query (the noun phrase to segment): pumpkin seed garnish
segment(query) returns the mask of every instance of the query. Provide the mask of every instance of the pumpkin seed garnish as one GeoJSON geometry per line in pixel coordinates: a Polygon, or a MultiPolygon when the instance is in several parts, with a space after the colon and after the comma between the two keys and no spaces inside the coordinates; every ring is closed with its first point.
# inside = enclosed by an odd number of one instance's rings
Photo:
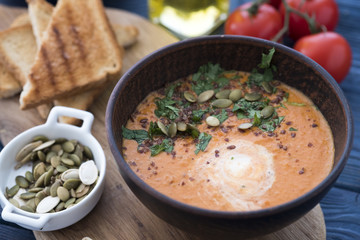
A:
{"type": "Polygon", "coordinates": [[[264,81],[263,82],[262,80],[261,85],[266,92],[270,94],[273,92],[273,88],[268,82],[264,81]]]}
{"type": "Polygon", "coordinates": [[[34,213],[36,211],[30,207],[31,206],[25,205],[23,205],[19,208],[21,209],[28,212],[34,213]]]}
{"type": "Polygon", "coordinates": [[[218,99],[212,102],[212,106],[218,108],[226,108],[232,105],[234,103],[231,100],[227,99],[218,99]]]}
{"type": "Polygon", "coordinates": [[[36,193],[30,192],[27,192],[20,194],[20,198],[26,200],[31,199],[35,197],[36,193]]]}
{"type": "Polygon", "coordinates": [[[157,124],[161,131],[167,136],[168,136],[168,130],[166,126],[160,121],[157,121],[157,124]]]}
{"type": "Polygon", "coordinates": [[[191,92],[187,91],[185,91],[184,94],[184,98],[189,102],[193,103],[197,101],[197,99],[191,92]]]}
{"type": "Polygon", "coordinates": [[[6,193],[8,198],[10,198],[14,196],[15,196],[15,195],[19,190],[20,189],[19,185],[15,185],[9,189],[6,187],[6,193]]]}
{"type": "Polygon", "coordinates": [[[220,123],[219,119],[213,116],[208,116],[206,119],[206,123],[210,126],[215,127],[220,125],[220,123]]]}
{"type": "Polygon", "coordinates": [[[246,93],[244,97],[246,100],[251,102],[260,100],[262,96],[261,94],[256,92],[251,92],[253,93],[246,93]]]}
{"type": "Polygon", "coordinates": [[[266,107],[262,109],[261,114],[263,118],[268,118],[273,115],[273,114],[275,110],[273,106],[266,106],[266,107]]]}
{"type": "Polygon", "coordinates": [[[75,150],[75,146],[73,142],[69,141],[67,141],[62,144],[62,148],[65,152],[70,153],[74,151],[75,150]]]}
{"type": "Polygon", "coordinates": [[[172,122],[169,127],[168,132],[169,137],[175,137],[175,136],[177,132],[177,124],[174,122],[172,122]]]}
{"type": "Polygon", "coordinates": [[[60,201],[66,202],[70,197],[69,190],[67,188],[60,186],[57,190],[57,196],[62,200],[60,201]]]}
{"type": "Polygon", "coordinates": [[[225,90],[223,90],[216,93],[215,96],[217,99],[228,99],[230,94],[231,90],[227,89],[225,90]]]}
{"type": "Polygon", "coordinates": [[[240,89],[236,89],[232,90],[229,96],[229,99],[234,102],[235,102],[241,99],[243,93],[242,92],[240,89]]]}
{"type": "Polygon", "coordinates": [[[206,91],[205,91],[200,94],[199,95],[197,99],[198,104],[199,103],[203,103],[207,101],[212,98],[215,92],[213,91],[215,90],[208,90],[206,91]]]}
{"type": "Polygon", "coordinates": [[[182,132],[186,131],[187,127],[186,123],[182,122],[178,122],[177,125],[177,129],[178,131],[182,131],[182,132]]]}
{"type": "Polygon", "coordinates": [[[252,123],[243,123],[239,125],[238,128],[244,130],[251,128],[253,125],[252,123]]]}

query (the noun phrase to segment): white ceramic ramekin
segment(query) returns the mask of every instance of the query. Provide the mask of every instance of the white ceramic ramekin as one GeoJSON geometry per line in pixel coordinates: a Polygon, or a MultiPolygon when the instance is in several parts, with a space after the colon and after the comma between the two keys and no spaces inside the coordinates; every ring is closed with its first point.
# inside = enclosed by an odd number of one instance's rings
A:
{"type": "Polygon", "coordinates": [[[94,207],[98,201],[104,189],[106,162],[105,156],[101,146],[91,133],[91,129],[94,117],[90,112],[64,107],[53,107],[45,124],[34,127],[18,135],[4,147],[0,154],[0,203],[3,209],[1,217],[6,221],[12,222],[30,230],[43,231],[51,231],[60,229],[72,225],[87,215],[94,207]],[[15,157],[21,148],[32,140],[36,135],[44,135],[51,139],[63,137],[70,140],[74,139],[78,140],[81,144],[86,145],[91,149],[94,156],[94,160],[99,170],[99,177],[95,187],[86,198],[71,208],[59,212],[40,214],[27,212],[12,205],[5,197],[4,193],[6,187],[12,187],[15,183],[15,178],[18,174],[24,176],[25,172],[31,169],[31,165],[24,166],[17,170],[14,168],[16,164],[15,157]],[[74,117],[83,120],[83,124],[79,127],[67,124],[59,123],[57,119],[61,116],[65,116],[74,117]]]}

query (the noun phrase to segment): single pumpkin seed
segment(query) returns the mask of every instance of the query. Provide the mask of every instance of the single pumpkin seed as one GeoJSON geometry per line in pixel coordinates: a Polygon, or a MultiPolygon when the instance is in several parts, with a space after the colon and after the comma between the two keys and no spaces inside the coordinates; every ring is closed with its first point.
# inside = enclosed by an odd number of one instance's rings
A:
{"type": "Polygon", "coordinates": [[[230,106],[233,102],[231,100],[227,99],[218,99],[212,102],[212,106],[218,108],[226,108],[230,106]]]}
{"type": "Polygon", "coordinates": [[[63,185],[63,187],[64,187],[69,190],[73,188],[73,189],[77,188],[80,183],[81,183],[80,179],[69,179],[65,181],[63,185]]]}
{"type": "Polygon", "coordinates": [[[83,149],[84,154],[88,159],[93,160],[94,158],[93,154],[90,148],[86,146],[83,147],[84,151],[83,149]]]}
{"type": "Polygon", "coordinates": [[[48,196],[50,196],[50,187],[48,186],[46,187],[45,187],[43,191],[44,191],[44,193],[48,196]]]}
{"type": "Polygon", "coordinates": [[[56,168],[56,170],[60,173],[62,173],[66,171],[67,169],[68,171],[68,168],[62,165],[58,165],[56,168]]]}
{"type": "Polygon", "coordinates": [[[213,116],[208,116],[206,119],[206,123],[210,126],[215,127],[220,125],[220,123],[219,119],[213,116]]]}
{"type": "Polygon", "coordinates": [[[23,188],[27,188],[29,187],[29,183],[26,179],[25,177],[21,176],[16,176],[15,181],[18,186],[19,184],[19,187],[23,188]]]}
{"type": "Polygon", "coordinates": [[[70,189],[70,195],[72,198],[76,198],[76,193],[74,189],[70,189]]]}
{"type": "Polygon", "coordinates": [[[35,141],[37,142],[32,142],[26,145],[17,153],[16,158],[15,156],[16,161],[20,161],[22,160],[37,147],[41,145],[42,143],[42,141],[35,141]]]}
{"type": "Polygon", "coordinates": [[[241,99],[241,98],[243,94],[241,90],[239,89],[235,89],[233,90],[232,90],[229,96],[229,99],[234,102],[235,102],[241,99]]]}
{"type": "Polygon", "coordinates": [[[76,198],[75,204],[77,204],[83,200],[87,195],[81,197],[77,199],[76,198]]]}
{"type": "Polygon", "coordinates": [[[25,176],[26,180],[30,183],[34,183],[35,181],[35,180],[32,173],[29,171],[28,170],[25,174],[25,176]]]}
{"type": "Polygon", "coordinates": [[[64,205],[65,207],[65,202],[60,202],[55,208],[55,212],[58,212],[64,209],[65,209],[64,205]]]}
{"type": "Polygon", "coordinates": [[[32,157],[32,153],[29,153],[29,154],[25,156],[21,161],[20,159],[20,162],[16,164],[15,169],[18,169],[28,162],[29,162],[33,159],[31,159],[32,157]]]}
{"type": "Polygon", "coordinates": [[[189,102],[193,103],[197,101],[196,95],[195,97],[191,92],[187,91],[185,91],[184,94],[184,98],[189,102]]]}
{"type": "Polygon", "coordinates": [[[17,185],[15,185],[9,189],[6,187],[6,193],[8,198],[14,197],[16,195],[20,188],[19,185],[15,184],[17,185]]]}
{"type": "Polygon", "coordinates": [[[177,132],[177,124],[174,122],[172,122],[169,126],[168,132],[169,136],[170,137],[172,138],[173,136],[174,138],[177,132]]]}
{"type": "Polygon", "coordinates": [[[36,193],[30,192],[26,192],[21,194],[20,193],[20,198],[26,200],[27,200],[31,199],[35,197],[36,193]]]}
{"type": "Polygon", "coordinates": [[[57,188],[57,195],[60,199],[61,201],[66,202],[70,197],[69,190],[66,188],[61,186],[57,188]]]}
{"type": "Polygon", "coordinates": [[[32,151],[36,152],[34,151],[39,151],[49,147],[53,145],[55,142],[55,140],[50,140],[48,141],[43,143],[37,147],[32,151]]]}
{"type": "Polygon", "coordinates": [[[57,155],[57,153],[52,151],[51,151],[47,153],[46,156],[46,162],[49,163],[50,163],[52,157],[57,155]]]}
{"type": "Polygon", "coordinates": [[[218,99],[229,99],[229,96],[231,91],[228,89],[220,91],[219,92],[215,94],[215,97],[218,99]]]}
{"type": "Polygon", "coordinates": [[[62,147],[64,151],[68,153],[72,153],[75,149],[75,144],[71,141],[67,141],[63,143],[62,142],[62,147]]]}
{"type": "Polygon", "coordinates": [[[178,122],[177,125],[177,129],[178,131],[182,131],[182,132],[187,130],[187,126],[186,123],[182,122],[178,122]]]}
{"type": "Polygon", "coordinates": [[[273,115],[274,111],[274,107],[272,106],[266,106],[266,107],[262,109],[261,114],[263,118],[268,118],[273,115]]]}
{"type": "Polygon", "coordinates": [[[64,149],[62,149],[62,145],[61,144],[55,144],[51,146],[50,150],[58,154],[59,156],[59,152],[64,149]]]}
{"type": "Polygon", "coordinates": [[[251,102],[255,101],[260,100],[262,96],[261,94],[256,92],[251,92],[253,93],[246,93],[244,97],[246,100],[251,102]]]}
{"type": "Polygon", "coordinates": [[[37,193],[43,190],[45,188],[39,187],[33,187],[29,189],[28,188],[28,192],[32,192],[37,193]]]}
{"type": "Polygon", "coordinates": [[[160,121],[157,121],[157,124],[161,131],[167,136],[168,136],[168,130],[166,126],[160,121]]]}
{"type": "Polygon", "coordinates": [[[79,179],[79,169],[69,169],[67,170],[61,174],[61,180],[64,182],[69,179],[79,179]]]}
{"type": "Polygon", "coordinates": [[[38,191],[40,192],[36,193],[35,198],[38,198],[40,201],[44,198],[48,196],[45,192],[44,190],[42,191],[38,191]]]}
{"type": "Polygon", "coordinates": [[[51,178],[53,175],[53,173],[54,169],[51,165],[50,168],[46,173],[44,180],[44,186],[48,186],[50,184],[51,180],[51,178]]]}
{"type": "Polygon", "coordinates": [[[33,142],[38,141],[40,141],[45,142],[49,140],[46,136],[42,135],[37,135],[39,136],[35,136],[33,139],[33,142]]]}
{"type": "Polygon", "coordinates": [[[215,92],[213,91],[215,90],[208,90],[206,91],[205,91],[199,94],[198,99],[197,97],[197,102],[199,103],[203,103],[207,101],[212,98],[215,92]]]}
{"type": "Polygon", "coordinates": [[[93,160],[89,160],[89,161],[82,163],[80,167],[79,168],[79,175],[81,182],[87,185],[90,185],[94,183],[98,177],[98,169],[93,160]]]}
{"type": "Polygon", "coordinates": [[[250,128],[254,125],[251,123],[242,123],[237,127],[240,129],[245,130],[250,128]]]}
{"type": "Polygon", "coordinates": [[[61,160],[60,156],[56,156],[58,155],[51,157],[50,162],[52,167],[56,168],[59,164],[60,166],[61,160]]]}
{"type": "Polygon", "coordinates": [[[35,180],[38,180],[40,176],[46,172],[46,165],[42,162],[40,162],[40,163],[36,165],[33,171],[33,176],[35,180]]]}
{"type": "MultiPolygon", "coordinates": [[[[74,153],[75,154],[76,154],[82,162],[83,159],[83,153],[84,149],[81,145],[77,144],[79,145],[76,145],[74,153]]],[[[89,148],[89,150],[91,154],[92,155],[91,151],[90,150],[89,148]]]]}
{"type": "Polygon", "coordinates": [[[28,212],[34,213],[35,212],[34,209],[33,210],[30,206],[26,205],[23,205],[19,208],[21,209],[28,212]]]}
{"type": "Polygon", "coordinates": [[[46,160],[46,156],[44,152],[40,151],[38,151],[37,154],[39,160],[43,162],[47,161],[46,160]]]}
{"type": "Polygon", "coordinates": [[[47,173],[48,172],[44,172],[36,181],[34,186],[36,187],[40,187],[44,186],[44,180],[47,173]]]}
{"type": "Polygon", "coordinates": [[[74,204],[76,200],[76,198],[74,197],[72,198],[71,198],[65,202],[65,203],[64,207],[67,208],[72,204],[74,204]]]}
{"type": "Polygon", "coordinates": [[[60,186],[61,184],[61,180],[58,179],[51,185],[50,190],[50,196],[54,197],[57,196],[57,190],[60,186]]]}
{"type": "Polygon", "coordinates": [[[10,197],[9,202],[15,206],[15,207],[20,208],[20,205],[18,201],[12,198],[11,199],[10,197]]]}
{"type": "Polygon", "coordinates": [[[266,92],[270,94],[273,92],[273,88],[269,83],[269,82],[262,81],[261,84],[261,85],[266,92]]]}
{"type": "Polygon", "coordinates": [[[69,157],[75,164],[76,166],[80,166],[81,164],[81,159],[77,156],[79,155],[74,154],[70,154],[69,157]]]}
{"type": "Polygon", "coordinates": [[[36,208],[36,206],[40,203],[41,199],[35,197],[34,200],[35,206],[35,210],[36,208]]]}
{"type": "Polygon", "coordinates": [[[57,144],[61,144],[67,141],[67,139],[65,138],[59,138],[55,139],[55,141],[57,144]]]}
{"type": "Polygon", "coordinates": [[[26,205],[30,207],[35,211],[37,203],[36,205],[36,198],[31,198],[33,199],[29,199],[26,203],[26,205]]]}
{"type": "Polygon", "coordinates": [[[61,158],[61,162],[68,166],[74,166],[75,165],[74,161],[68,158],[62,157],[61,158]]]}
{"type": "Polygon", "coordinates": [[[46,213],[50,211],[56,207],[59,203],[61,198],[57,197],[48,196],[41,200],[37,206],[36,211],[38,213],[46,213]]]}

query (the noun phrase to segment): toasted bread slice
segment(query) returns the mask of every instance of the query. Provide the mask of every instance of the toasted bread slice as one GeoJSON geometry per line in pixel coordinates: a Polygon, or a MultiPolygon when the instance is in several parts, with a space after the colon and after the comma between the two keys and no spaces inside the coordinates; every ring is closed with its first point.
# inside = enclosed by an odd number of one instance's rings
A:
{"type": "Polygon", "coordinates": [[[36,39],[37,45],[39,48],[40,46],[42,37],[50,21],[52,13],[53,13],[53,5],[44,0],[27,0],[28,6],[28,10],[33,30],[33,33],[36,39]]]}
{"type": "Polygon", "coordinates": [[[22,26],[14,27],[6,30],[0,33],[0,60],[4,65],[13,75],[19,82],[23,86],[26,82],[28,73],[30,72],[31,65],[33,64],[37,50],[35,38],[33,34],[31,25],[24,25],[22,26]]]}
{"type": "Polygon", "coordinates": [[[11,23],[10,28],[19,26],[31,24],[29,15],[27,14],[29,13],[23,13],[21,14],[15,18],[13,22],[11,23]]]}
{"type": "Polygon", "coordinates": [[[22,89],[22,87],[9,71],[7,70],[3,64],[0,64],[0,99],[3,98],[7,98],[15,95],[21,91],[22,89]]]}
{"type": "Polygon", "coordinates": [[[133,25],[129,25],[125,26],[120,24],[113,24],[111,25],[116,37],[116,39],[119,45],[125,47],[125,48],[129,47],[134,44],[137,40],[139,33],[138,29],[134,26],[133,25]]]}
{"type": "Polygon", "coordinates": [[[103,86],[109,78],[120,75],[122,64],[121,53],[104,11],[104,8],[100,0],[61,0],[57,4],[52,15],[49,25],[42,39],[40,48],[35,59],[35,62],[31,69],[28,79],[20,96],[20,103],[21,109],[25,109],[49,102],[55,99],[68,96],[94,88],[103,86]]]}
{"type": "MultiPolygon", "coordinates": [[[[0,99],[3,98],[7,98],[15,95],[21,91],[22,87],[19,82],[7,69],[3,63],[0,63],[0,99]]],[[[15,27],[28,24],[30,23],[30,19],[26,13],[18,16],[12,23],[10,27],[15,27]]]]}

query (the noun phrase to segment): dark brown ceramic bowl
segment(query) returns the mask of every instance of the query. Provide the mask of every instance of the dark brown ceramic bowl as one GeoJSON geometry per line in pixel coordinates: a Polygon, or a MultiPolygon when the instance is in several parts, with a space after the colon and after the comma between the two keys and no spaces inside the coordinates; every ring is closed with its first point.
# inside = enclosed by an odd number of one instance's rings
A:
{"type": "Polygon", "coordinates": [[[351,148],[353,136],[353,125],[351,113],[345,96],[333,78],[322,68],[312,60],[286,46],[264,40],[246,37],[224,36],[209,36],[179,42],[168,46],[153,53],[141,60],[122,77],[114,89],[109,100],[106,113],[106,127],[110,146],[121,173],[130,188],[143,204],[159,217],[165,221],[183,230],[215,239],[224,239],[255,236],[275,231],[295,221],[312,209],[324,196],[332,186],[343,169],[346,163],[351,148]],[[327,120],[333,133],[335,144],[335,162],[334,167],[329,176],[310,192],[290,202],[274,207],[261,210],[245,212],[231,212],[207,210],[184,204],[168,197],[160,193],[148,185],[135,174],[124,160],[122,156],[122,132],[121,128],[127,121],[137,106],[149,93],[162,87],[167,83],[196,72],[200,66],[209,62],[219,63],[222,68],[229,70],[251,71],[261,60],[261,53],[275,46],[276,52],[273,58],[273,64],[278,67],[278,74],[276,78],[300,90],[313,100],[327,120]]]}

